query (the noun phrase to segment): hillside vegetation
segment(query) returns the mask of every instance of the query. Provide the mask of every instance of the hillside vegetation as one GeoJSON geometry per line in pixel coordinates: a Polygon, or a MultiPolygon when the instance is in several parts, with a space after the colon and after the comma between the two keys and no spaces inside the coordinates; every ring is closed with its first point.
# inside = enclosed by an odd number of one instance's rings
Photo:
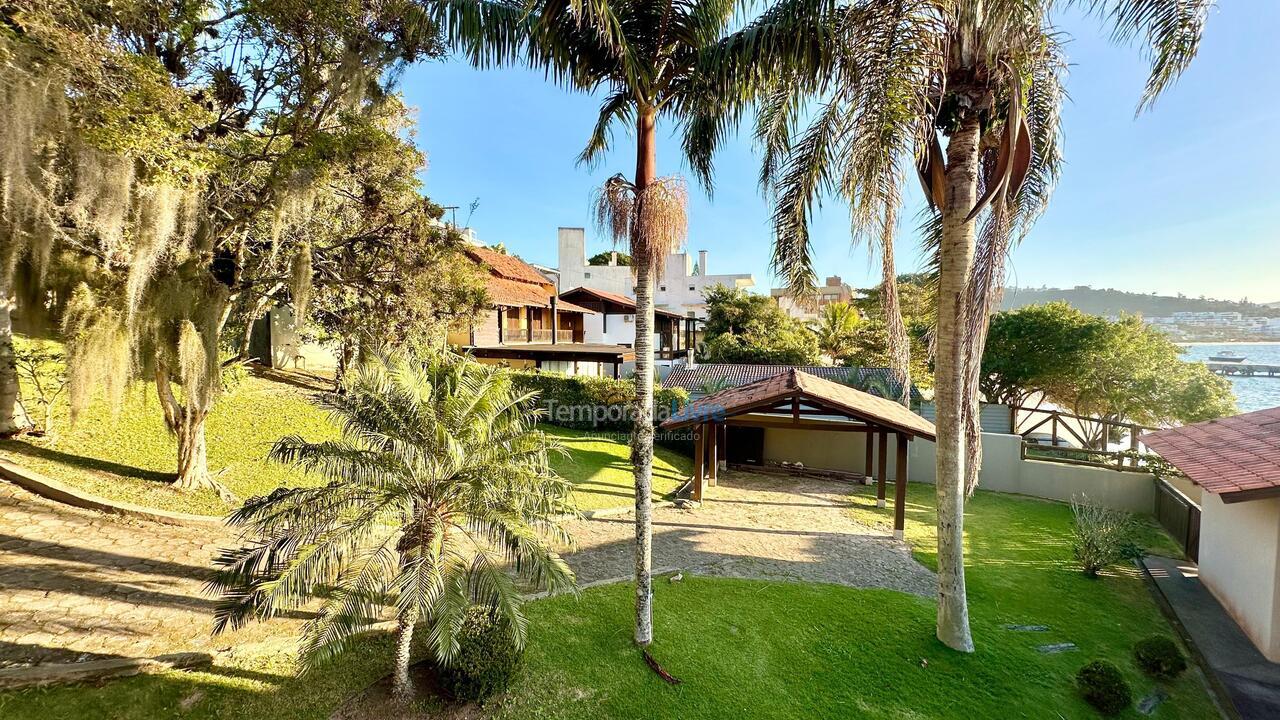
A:
{"type": "Polygon", "coordinates": [[[1058,301],[1066,302],[1084,313],[1115,316],[1124,313],[1139,313],[1147,317],[1168,316],[1175,312],[1239,312],[1245,315],[1275,317],[1280,316],[1280,302],[1265,304],[1212,299],[1135,293],[1111,289],[1097,289],[1087,286],[1077,286],[1073,288],[1007,288],[1001,306],[1005,310],[1058,301]]]}

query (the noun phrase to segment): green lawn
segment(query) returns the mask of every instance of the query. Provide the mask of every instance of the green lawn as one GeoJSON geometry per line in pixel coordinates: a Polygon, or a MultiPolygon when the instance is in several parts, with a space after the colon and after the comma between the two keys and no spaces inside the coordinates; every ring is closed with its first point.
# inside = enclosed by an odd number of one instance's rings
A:
{"type": "MultiPolygon", "coordinates": [[[[231,509],[213,492],[181,493],[169,487],[176,460],[176,442],[166,431],[152,384],[135,387],[115,414],[103,402],[91,406],[72,426],[65,420],[65,409],[59,413],[57,442],[50,446],[44,439],[0,440],[0,454],[40,473],[102,497],[165,510],[219,516],[231,509]]],[[[306,484],[314,479],[266,459],[270,447],[279,437],[293,432],[313,441],[336,437],[338,432],[311,399],[313,391],[276,380],[250,376],[232,392],[220,397],[206,424],[210,471],[240,499],[268,493],[278,486],[306,484]]],[[[632,505],[633,483],[626,435],[592,436],[585,432],[544,425],[545,430],[560,440],[571,455],[553,458],[554,469],[579,487],[574,497],[582,510],[632,505]]],[[[654,495],[660,497],[674,491],[691,473],[691,459],[676,452],[659,448],[654,461],[654,495]]]]}
{"type": "MultiPolygon", "coordinates": [[[[574,482],[576,487],[575,498],[579,509],[583,511],[605,508],[633,506],[634,484],[630,459],[629,435],[621,434],[602,434],[545,425],[543,429],[558,439],[568,452],[568,456],[552,456],[552,467],[562,476],[574,482]]],[[[656,500],[675,491],[692,474],[692,459],[668,448],[656,447],[653,467],[653,495],[656,500]]]]}
{"type": "MultiPolygon", "coordinates": [[[[184,494],[169,487],[177,460],[176,441],[166,430],[153,384],[139,384],[129,392],[123,406],[114,414],[104,402],[91,405],[72,426],[64,417],[59,420],[57,441],[52,447],[41,439],[0,441],[0,452],[19,464],[99,496],[165,510],[221,516],[231,509],[211,491],[184,494]]],[[[249,376],[233,391],[220,397],[206,423],[209,468],[217,479],[242,499],[268,493],[279,485],[307,483],[308,477],[266,459],[270,447],[279,437],[293,432],[313,441],[336,437],[338,432],[309,400],[309,392],[282,382],[249,376]]]]}
{"type": "MultiPolygon", "coordinates": [[[[532,603],[528,665],[514,688],[488,708],[490,718],[555,718],[875,718],[1093,718],[1098,716],[1076,696],[1071,679],[1077,668],[1095,657],[1109,657],[1125,670],[1140,696],[1155,685],[1135,671],[1128,654],[1135,639],[1169,630],[1136,573],[1121,572],[1090,582],[1071,568],[1067,510],[1063,505],[979,492],[968,513],[970,601],[978,652],[967,656],[947,650],[933,638],[934,603],[888,590],[862,590],[826,585],[687,577],[682,583],[656,582],[656,658],[684,684],[668,687],[641,662],[630,640],[633,592],[625,583],[532,603]],[[1080,651],[1047,656],[1035,650],[1037,645],[1067,641],[1080,645],[1080,651]],[[1045,624],[1048,633],[1014,632],[1004,624],[1045,624]]],[[[291,657],[282,649],[260,657],[246,653],[209,672],[164,674],[126,679],[98,687],[55,688],[0,695],[0,717],[15,720],[78,718],[240,718],[321,719],[388,668],[388,639],[371,638],[336,663],[303,680],[293,678],[291,657]]],[[[1170,697],[1152,717],[1198,719],[1217,716],[1194,674],[1189,673],[1166,687],[1170,697]]],[[[931,486],[911,487],[908,533],[922,562],[931,563],[931,486]]],[[[859,493],[853,512],[869,522],[888,521],[888,513],[874,509],[874,498],[859,493]]],[[[1153,532],[1152,542],[1168,549],[1153,532]]],[[[1121,717],[1140,718],[1132,709],[1121,717]]]]}

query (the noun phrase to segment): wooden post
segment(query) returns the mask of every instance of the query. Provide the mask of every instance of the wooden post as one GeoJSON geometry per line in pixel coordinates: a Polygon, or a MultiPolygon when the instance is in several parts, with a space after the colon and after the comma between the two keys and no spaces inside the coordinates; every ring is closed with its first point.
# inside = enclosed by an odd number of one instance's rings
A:
{"type": "Polygon", "coordinates": [[[881,429],[878,434],[878,445],[877,490],[877,507],[882,508],[886,507],[886,485],[888,445],[887,446],[888,435],[887,431],[881,429]]]}
{"type": "Polygon", "coordinates": [[[896,464],[895,487],[894,532],[894,537],[900,540],[904,539],[906,494],[907,486],[907,444],[909,439],[905,434],[900,433],[896,434],[896,464]]]}
{"type": "Polygon", "coordinates": [[[719,433],[718,440],[720,448],[718,453],[720,468],[727,471],[727,423],[721,423],[719,426],[719,433]]]}
{"type": "Polygon", "coordinates": [[[524,313],[526,328],[526,341],[532,344],[533,340],[532,306],[525,306],[524,313]]]}
{"type": "Polygon", "coordinates": [[[498,338],[498,342],[500,345],[504,343],[505,308],[499,306],[497,310],[498,338]]]}
{"type": "Polygon", "coordinates": [[[874,478],[873,470],[874,454],[874,445],[875,441],[874,434],[869,430],[865,434],[864,474],[864,484],[868,485],[872,483],[874,478]]]}
{"type": "Polygon", "coordinates": [[[719,439],[720,429],[717,423],[713,422],[708,425],[709,434],[707,446],[707,460],[709,480],[709,485],[713,487],[718,486],[719,466],[719,439]]]}
{"type": "Polygon", "coordinates": [[[557,338],[559,326],[557,304],[557,297],[553,294],[550,298],[551,310],[551,344],[557,344],[557,338]]]}
{"type": "Polygon", "coordinates": [[[694,435],[693,490],[692,496],[695,501],[701,502],[703,490],[705,448],[704,444],[706,425],[702,424],[695,427],[694,435]]]}

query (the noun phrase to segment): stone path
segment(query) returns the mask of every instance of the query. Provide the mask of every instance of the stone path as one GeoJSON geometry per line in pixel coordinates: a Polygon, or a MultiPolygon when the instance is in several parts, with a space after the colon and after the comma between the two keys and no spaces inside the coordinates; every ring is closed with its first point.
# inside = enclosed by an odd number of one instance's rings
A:
{"type": "MultiPolygon", "coordinates": [[[[217,528],[175,527],[76,509],[40,498],[0,480],[0,667],[120,657],[145,657],[177,651],[214,651],[245,644],[295,637],[304,612],[214,638],[210,634],[215,601],[202,592],[214,554],[232,541],[228,532],[217,528]]],[[[904,544],[852,520],[847,510],[848,483],[731,472],[706,494],[709,502],[693,512],[667,508],[655,511],[655,567],[669,566],[711,575],[828,582],[864,587],[885,587],[930,597],[934,589],[934,575],[913,560],[904,544]]],[[[582,583],[631,574],[633,526],[630,515],[570,523],[579,549],[568,558],[582,583]]]]}
{"type": "Polygon", "coordinates": [[[0,480],[0,667],[53,662],[67,662],[114,657],[147,657],[175,651],[208,651],[263,634],[261,627],[215,638],[210,635],[214,600],[202,592],[214,554],[231,539],[222,529],[175,527],[72,508],[41,498],[0,480]]]}
{"type": "MultiPolygon", "coordinates": [[[[884,587],[933,598],[936,587],[936,576],[913,559],[906,545],[883,532],[855,522],[848,511],[851,485],[846,481],[788,477],[734,471],[723,474],[718,487],[707,488],[703,505],[695,510],[660,508],[654,511],[653,567],[672,567],[709,575],[834,583],[860,587],[884,587]]],[[[633,514],[613,518],[575,521],[569,527],[579,550],[567,558],[582,583],[630,575],[633,571],[633,514]]]]}

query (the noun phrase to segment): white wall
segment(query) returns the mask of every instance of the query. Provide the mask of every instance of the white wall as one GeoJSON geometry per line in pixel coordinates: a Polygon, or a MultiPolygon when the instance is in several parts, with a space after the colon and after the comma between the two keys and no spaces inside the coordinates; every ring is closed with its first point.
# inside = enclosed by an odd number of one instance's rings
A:
{"type": "MultiPolygon", "coordinates": [[[[740,274],[708,275],[705,268],[700,268],[700,275],[691,275],[695,260],[687,253],[672,253],[667,257],[662,274],[655,279],[655,305],[686,317],[691,310],[698,317],[706,317],[703,292],[712,285],[723,284],[732,287],[750,288],[755,285],[753,276],[747,273],[740,274]]],[[[581,228],[562,228],[558,230],[559,291],[564,292],[579,287],[587,287],[623,295],[634,299],[634,284],[630,266],[590,266],[586,264],[585,231],[581,228]]]]}
{"type": "MultiPolygon", "coordinates": [[[[864,472],[866,434],[857,432],[795,430],[782,428],[767,428],[764,437],[764,459],[768,462],[801,462],[807,468],[853,472],[864,472]]],[[[885,478],[891,481],[896,479],[896,437],[889,435],[885,478]]],[[[914,469],[910,467],[911,458],[909,453],[908,477],[914,480],[914,469]]],[[[873,468],[873,474],[878,471],[878,458],[873,468]]],[[[925,441],[911,441],[908,447],[925,441]]]]}
{"type": "MultiPolygon", "coordinates": [[[[979,479],[979,489],[1020,494],[1061,501],[1068,501],[1081,494],[1102,505],[1132,512],[1149,514],[1154,511],[1155,491],[1154,477],[1144,472],[1131,472],[1046,461],[1021,459],[1021,436],[983,433],[983,463],[979,479]]],[[[917,441],[910,444],[910,481],[932,483],[935,479],[935,444],[927,441],[917,441]]]]}
{"type": "Polygon", "coordinates": [[[1214,494],[1204,493],[1202,500],[1201,530],[1199,552],[1199,574],[1202,581],[1218,599],[1268,660],[1280,663],[1280,567],[1276,561],[1280,552],[1280,498],[1274,498],[1227,504],[1214,494]]]}

